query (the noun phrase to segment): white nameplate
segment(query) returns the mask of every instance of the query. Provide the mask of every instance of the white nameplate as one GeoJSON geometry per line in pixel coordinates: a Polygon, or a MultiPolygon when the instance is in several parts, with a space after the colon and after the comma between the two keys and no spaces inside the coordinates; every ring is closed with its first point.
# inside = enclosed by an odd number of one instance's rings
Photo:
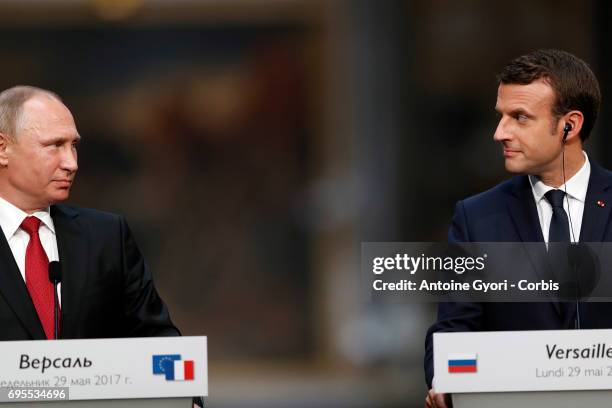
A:
{"type": "Polygon", "coordinates": [[[70,400],[182,397],[203,396],[208,395],[207,344],[206,337],[158,337],[154,338],[136,338],[36,341],[12,341],[0,342],[0,387],[68,387],[70,400]]]}
{"type": "Polygon", "coordinates": [[[437,392],[450,393],[580,390],[597,390],[612,389],[612,330],[564,330],[560,331],[531,331],[434,333],[434,387],[437,392]]]}

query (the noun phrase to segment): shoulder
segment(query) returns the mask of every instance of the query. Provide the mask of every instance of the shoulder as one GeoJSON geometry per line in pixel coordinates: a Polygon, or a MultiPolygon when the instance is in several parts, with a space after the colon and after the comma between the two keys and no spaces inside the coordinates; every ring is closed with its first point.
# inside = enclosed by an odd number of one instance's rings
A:
{"type": "Polygon", "coordinates": [[[516,176],[499,184],[488,190],[460,201],[456,205],[451,227],[449,231],[449,240],[462,242],[469,241],[479,241],[484,242],[509,240],[503,231],[508,231],[512,227],[507,205],[518,197],[532,197],[531,187],[527,176],[516,176]]]}
{"type": "Polygon", "coordinates": [[[122,215],[90,208],[86,208],[63,204],[56,204],[51,207],[51,214],[54,219],[58,217],[70,219],[75,219],[82,223],[90,224],[96,226],[100,226],[104,225],[108,226],[113,225],[118,225],[124,222],[124,218],[122,215]]]}
{"type": "Polygon", "coordinates": [[[517,196],[521,190],[526,190],[531,189],[531,187],[527,176],[522,175],[513,177],[497,185],[490,189],[475,195],[465,198],[458,203],[466,210],[477,211],[481,211],[489,209],[493,209],[505,206],[509,198],[517,196]]]}
{"type": "Polygon", "coordinates": [[[591,170],[589,180],[589,185],[594,188],[604,190],[609,188],[612,184],[612,171],[606,169],[590,158],[590,164],[591,170]]]}

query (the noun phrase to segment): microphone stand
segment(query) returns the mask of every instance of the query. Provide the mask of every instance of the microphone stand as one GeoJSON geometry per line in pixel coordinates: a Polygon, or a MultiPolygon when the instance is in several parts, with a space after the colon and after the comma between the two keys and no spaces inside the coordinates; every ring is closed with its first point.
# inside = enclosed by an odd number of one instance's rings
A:
{"type": "Polygon", "coordinates": [[[58,291],[58,284],[62,281],[61,272],[61,267],[59,261],[54,261],[49,263],[49,279],[53,284],[54,288],[53,293],[54,291],[54,339],[59,339],[59,329],[60,311],[58,291]]]}
{"type": "Polygon", "coordinates": [[[59,281],[55,279],[54,284],[54,339],[58,340],[59,328],[59,304],[58,289],[58,285],[59,281]]]}

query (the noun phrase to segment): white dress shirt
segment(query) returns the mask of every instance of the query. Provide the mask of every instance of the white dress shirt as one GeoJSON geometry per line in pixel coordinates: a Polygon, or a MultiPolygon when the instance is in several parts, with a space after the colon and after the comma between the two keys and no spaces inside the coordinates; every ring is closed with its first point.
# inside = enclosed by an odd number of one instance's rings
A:
{"type": "MultiPolygon", "coordinates": [[[[0,197],[0,225],[11,250],[16,263],[25,282],[25,258],[27,246],[30,238],[28,233],[19,227],[26,217],[30,215],[15,206],[4,199],[0,197]]],[[[53,221],[50,215],[50,208],[30,214],[41,220],[39,231],[40,240],[49,262],[55,261],[59,261],[57,243],[53,221]]],[[[60,289],[61,283],[58,287],[58,298],[61,293],[60,289]]]]}
{"type": "MultiPolygon", "coordinates": [[[[585,162],[578,172],[563,185],[558,188],[567,192],[567,199],[563,199],[563,206],[568,216],[570,239],[571,242],[578,242],[579,240],[586,196],[591,169],[590,163],[587,155],[584,151],[585,162]]],[[[552,207],[544,195],[555,188],[545,184],[537,177],[529,175],[529,179],[531,184],[543,237],[547,244],[549,240],[549,231],[552,215],[552,207]]]]}

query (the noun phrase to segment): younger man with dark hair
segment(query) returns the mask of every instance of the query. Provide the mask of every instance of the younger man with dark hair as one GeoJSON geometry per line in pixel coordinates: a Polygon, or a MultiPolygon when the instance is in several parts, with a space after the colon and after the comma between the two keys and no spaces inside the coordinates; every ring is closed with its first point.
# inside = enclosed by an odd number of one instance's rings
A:
{"type": "MultiPolygon", "coordinates": [[[[607,227],[611,206],[599,206],[598,202],[612,201],[612,173],[591,162],[583,149],[583,143],[589,136],[596,120],[601,97],[597,79],[584,61],[566,52],[557,50],[538,50],[511,61],[500,73],[496,107],[500,119],[493,139],[501,144],[507,171],[519,174],[487,191],[457,203],[448,238],[450,242],[569,242],[579,240],[583,242],[612,241],[612,228],[607,227]]],[[[426,407],[445,407],[445,397],[432,390],[433,368],[433,333],[438,332],[568,329],[574,327],[576,308],[557,308],[553,303],[439,303],[438,320],[428,331],[426,339],[425,367],[426,379],[430,391],[426,399],[426,407]]],[[[579,305],[582,329],[612,328],[612,305],[605,303],[583,303],[579,305]]]]}

